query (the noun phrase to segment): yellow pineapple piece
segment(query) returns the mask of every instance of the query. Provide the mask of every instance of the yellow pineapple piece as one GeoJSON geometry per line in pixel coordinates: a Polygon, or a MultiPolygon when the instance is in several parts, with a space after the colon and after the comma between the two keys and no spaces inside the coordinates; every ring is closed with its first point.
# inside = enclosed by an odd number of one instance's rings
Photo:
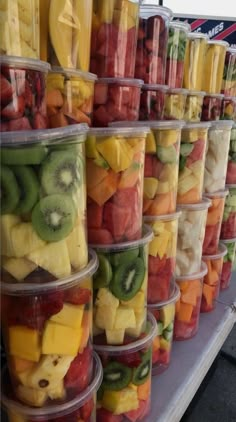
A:
{"type": "Polygon", "coordinates": [[[40,407],[42,407],[47,399],[47,395],[46,391],[39,390],[23,386],[24,385],[18,385],[16,392],[16,394],[17,398],[31,406],[40,407]]]}
{"type": "Polygon", "coordinates": [[[82,222],[78,225],[77,225],[66,239],[67,246],[70,260],[71,266],[76,270],[80,269],[86,266],[88,262],[88,250],[84,224],[82,222]]]}
{"type": "Polygon", "coordinates": [[[111,1],[103,0],[99,0],[98,11],[97,13],[99,18],[101,22],[106,23],[110,23],[112,22],[114,9],[115,3],[116,0],[109,0],[111,1]]]}
{"type": "Polygon", "coordinates": [[[15,412],[15,411],[9,409],[7,412],[9,422],[27,422],[27,418],[20,414],[15,412]]]}
{"type": "Polygon", "coordinates": [[[109,411],[117,415],[134,410],[138,409],[139,405],[137,390],[129,387],[125,388],[120,391],[113,391],[105,390],[102,400],[102,407],[103,407],[109,411]]]}
{"type": "Polygon", "coordinates": [[[124,306],[132,308],[135,310],[135,308],[141,308],[145,306],[145,296],[143,292],[144,291],[139,291],[131,300],[127,301],[121,301],[122,305],[126,305],[124,306]]]}
{"type": "Polygon", "coordinates": [[[153,199],[155,196],[157,191],[158,185],[158,181],[156,178],[152,177],[145,177],[144,180],[144,196],[149,199],[153,199]]]}
{"type": "Polygon", "coordinates": [[[107,330],[111,330],[113,328],[115,321],[116,313],[117,309],[109,305],[110,306],[99,306],[96,310],[95,322],[98,328],[107,330]]]}
{"type": "Polygon", "coordinates": [[[53,321],[59,324],[65,325],[76,329],[81,327],[84,311],[84,305],[73,305],[68,303],[64,303],[62,310],[56,314],[53,315],[50,319],[50,321],[53,321]]]}
{"type": "Polygon", "coordinates": [[[157,236],[154,237],[149,246],[149,255],[153,256],[154,257],[159,256],[161,260],[166,253],[168,245],[169,240],[171,235],[170,232],[169,232],[165,230],[157,236]]]}
{"type": "Polygon", "coordinates": [[[163,330],[171,323],[173,322],[175,314],[175,305],[171,304],[167,304],[169,305],[166,305],[162,308],[160,310],[160,319],[163,324],[163,330]]]}
{"type": "Polygon", "coordinates": [[[125,170],[131,165],[134,153],[132,147],[125,141],[120,138],[112,137],[107,137],[97,142],[97,149],[112,169],[113,171],[117,173],[125,170]]]}
{"type": "Polygon", "coordinates": [[[12,244],[15,256],[19,258],[23,257],[28,254],[29,254],[37,249],[42,247],[46,245],[46,242],[39,238],[36,232],[35,232],[31,223],[20,223],[12,227],[11,234],[12,244]]]}
{"type": "Polygon", "coordinates": [[[95,305],[98,307],[104,306],[108,306],[113,307],[116,309],[119,305],[119,300],[111,293],[109,289],[105,288],[100,288],[98,291],[98,292],[95,305]]]}
{"type": "Polygon", "coordinates": [[[145,150],[145,152],[151,154],[155,154],[156,152],[156,142],[155,137],[153,131],[151,131],[151,132],[147,134],[145,150]]]}
{"type": "Polygon", "coordinates": [[[116,314],[114,324],[114,329],[117,330],[129,328],[135,328],[136,324],[135,316],[134,311],[132,308],[124,306],[119,306],[116,311],[116,314]]]}
{"type": "Polygon", "coordinates": [[[175,144],[180,138],[180,129],[163,129],[165,130],[160,130],[155,132],[156,141],[158,146],[162,146],[166,147],[175,144]]]}
{"type": "Polygon", "coordinates": [[[66,391],[64,387],[64,383],[62,379],[57,385],[56,387],[48,391],[47,390],[48,397],[52,400],[60,399],[64,399],[66,396],[66,391]]]}
{"type": "Polygon", "coordinates": [[[21,221],[19,217],[15,215],[9,214],[5,214],[7,215],[3,215],[0,217],[1,237],[1,254],[4,255],[8,257],[12,257],[15,255],[15,251],[13,247],[13,245],[11,233],[12,228],[17,225],[21,221]]]}
{"type": "Polygon", "coordinates": [[[143,330],[144,330],[146,322],[146,315],[147,313],[146,308],[142,308],[138,309],[139,308],[135,309],[135,314],[136,324],[135,328],[130,328],[126,329],[126,333],[131,336],[136,338],[139,337],[143,330]]]}
{"type": "Polygon", "coordinates": [[[20,281],[24,280],[27,276],[37,268],[36,264],[30,261],[25,258],[8,258],[4,257],[2,258],[2,262],[1,264],[4,269],[13,276],[16,280],[20,281]]]}
{"type": "Polygon", "coordinates": [[[108,344],[117,345],[123,344],[124,340],[125,330],[123,329],[114,329],[110,330],[105,330],[106,334],[106,339],[108,344]]]}

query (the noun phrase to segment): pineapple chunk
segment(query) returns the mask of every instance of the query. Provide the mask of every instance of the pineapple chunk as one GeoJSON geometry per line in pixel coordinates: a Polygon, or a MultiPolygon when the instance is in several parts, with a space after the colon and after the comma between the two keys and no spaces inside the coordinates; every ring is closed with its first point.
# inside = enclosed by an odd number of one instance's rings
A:
{"type": "Polygon", "coordinates": [[[114,172],[118,173],[127,169],[131,165],[133,157],[133,150],[131,146],[125,141],[121,139],[114,137],[106,137],[97,144],[97,149],[112,169],[114,172]]]}
{"type": "Polygon", "coordinates": [[[135,314],[136,324],[135,328],[128,328],[126,331],[127,335],[129,335],[136,338],[140,336],[145,327],[146,321],[146,308],[142,308],[135,310],[135,314]]]}
{"type": "Polygon", "coordinates": [[[98,291],[98,292],[95,305],[99,307],[104,306],[108,306],[113,307],[116,309],[119,305],[119,300],[111,293],[109,289],[104,288],[100,288],[98,291]]]}
{"type": "Polygon", "coordinates": [[[86,266],[88,262],[88,251],[85,230],[83,223],[81,222],[78,226],[77,225],[66,239],[67,246],[71,265],[75,270],[82,268],[86,266]]]}
{"type": "Polygon", "coordinates": [[[168,351],[171,349],[171,342],[166,340],[167,339],[161,338],[160,341],[160,348],[168,351]]]}
{"type": "Polygon", "coordinates": [[[158,181],[156,178],[152,177],[145,177],[144,180],[144,196],[149,199],[153,199],[155,196],[157,191],[158,185],[158,181]]]}
{"type": "Polygon", "coordinates": [[[189,191],[190,190],[194,188],[199,182],[197,178],[196,178],[194,174],[192,174],[178,183],[178,194],[183,195],[189,191]]]}
{"type": "Polygon", "coordinates": [[[13,227],[20,223],[20,219],[18,216],[9,214],[10,215],[5,214],[7,215],[2,215],[0,220],[1,226],[1,254],[7,256],[7,257],[11,257],[15,255],[15,251],[13,247],[12,237],[11,235],[11,231],[13,227]]]}
{"type": "Polygon", "coordinates": [[[27,418],[22,415],[17,413],[14,411],[9,409],[7,412],[9,422],[27,422],[27,418]]]}
{"type": "Polygon", "coordinates": [[[138,396],[137,394],[137,390],[129,387],[125,388],[120,391],[113,391],[105,390],[102,400],[102,407],[111,412],[115,415],[119,415],[123,413],[128,412],[132,410],[137,410],[139,406],[138,396]]]}
{"type": "Polygon", "coordinates": [[[125,331],[124,329],[114,329],[112,330],[106,330],[106,339],[108,344],[117,345],[123,344],[124,339],[125,331]]]}
{"type": "Polygon", "coordinates": [[[16,356],[20,358],[35,362],[38,362],[40,357],[39,333],[37,330],[28,328],[24,326],[17,325],[15,326],[10,326],[8,334],[9,336],[9,351],[10,355],[16,356]]]}
{"type": "Polygon", "coordinates": [[[111,330],[113,328],[115,321],[116,313],[117,309],[113,307],[109,305],[110,306],[99,306],[96,311],[95,322],[98,328],[107,330],[111,330]]]}
{"type": "Polygon", "coordinates": [[[136,324],[135,316],[134,311],[132,308],[127,307],[123,306],[119,306],[116,311],[116,315],[114,325],[114,329],[117,330],[129,328],[135,328],[136,324]]]}
{"type": "Polygon", "coordinates": [[[55,322],[59,324],[65,325],[74,328],[80,328],[82,323],[83,316],[84,310],[84,305],[74,305],[65,303],[62,308],[61,311],[51,317],[50,320],[55,322]]]}
{"type": "Polygon", "coordinates": [[[165,223],[161,221],[157,221],[152,224],[152,228],[154,233],[154,235],[158,235],[164,232],[165,228],[165,223]]]}
{"type": "Polygon", "coordinates": [[[127,301],[121,301],[122,305],[124,305],[128,307],[133,308],[135,311],[135,308],[141,308],[145,306],[145,296],[143,292],[141,291],[139,291],[131,300],[127,301]]]}
{"type": "Polygon", "coordinates": [[[163,324],[163,330],[171,323],[173,322],[175,314],[175,305],[173,304],[169,304],[160,309],[160,318],[163,324]]]}
{"type": "Polygon", "coordinates": [[[80,346],[82,334],[82,329],[80,328],[74,329],[74,328],[58,324],[52,321],[48,321],[44,330],[42,341],[42,354],[56,354],[65,355],[76,356],[78,352],[80,346]]]}
{"type": "Polygon", "coordinates": [[[29,254],[37,249],[42,247],[47,244],[43,240],[39,238],[36,232],[35,232],[31,223],[21,223],[14,226],[11,231],[11,236],[12,244],[14,252],[14,256],[19,258],[23,257],[28,254],[29,254]]]}
{"type": "Polygon", "coordinates": [[[63,380],[59,382],[55,388],[47,392],[50,399],[53,400],[60,399],[64,399],[66,396],[66,392],[64,387],[64,383],[63,380]]]}
{"type": "Polygon", "coordinates": [[[24,385],[19,385],[16,392],[17,398],[21,400],[31,406],[31,405],[37,407],[42,407],[47,399],[47,395],[46,391],[38,390],[23,386],[24,385]]]}
{"type": "Polygon", "coordinates": [[[3,258],[2,261],[2,267],[16,279],[16,280],[21,281],[37,268],[36,264],[24,258],[3,258]]]}
{"type": "Polygon", "coordinates": [[[169,240],[171,235],[170,232],[169,232],[165,230],[159,236],[155,236],[153,240],[151,242],[149,246],[149,255],[155,257],[159,256],[161,260],[166,253],[168,245],[169,240]]]}

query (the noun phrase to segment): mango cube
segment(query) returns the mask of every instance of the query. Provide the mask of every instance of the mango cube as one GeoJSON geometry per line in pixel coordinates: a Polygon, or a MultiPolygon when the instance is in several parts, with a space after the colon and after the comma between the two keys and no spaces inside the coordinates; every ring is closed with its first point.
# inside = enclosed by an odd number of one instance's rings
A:
{"type": "Polygon", "coordinates": [[[9,326],[9,351],[10,355],[16,356],[20,358],[35,362],[39,361],[41,350],[40,352],[39,333],[37,330],[28,328],[29,327],[21,326],[9,326]]]}
{"type": "Polygon", "coordinates": [[[119,415],[123,413],[138,409],[139,405],[138,396],[137,397],[137,392],[135,389],[127,387],[128,388],[125,388],[120,391],[112,391],[106,390],[104,393],[102,401],[102,407],[115,414],[115,415],[119,415]]]}
{"type": "Polygon", "coordinates": [[[135,314],[133,309],[128,307],[123,306],[119,306],[116,311],[116,315],[114,325],[114,329],[118,329],[135,328],[136,325],[135,314]]]}
{"type": "Polygon", "coordinates": [[[81,327],[84,310],[84,305],[74,305],[65,303],[62,308],[61,311],[51,317],[50,320],[55,322],[59,324],[65,325],[74,328],[79,328],[81,327]]]}
{"type": "Polygon", "coordinates": [[[78,352],[80,346],[82,333],[82,329],[77,327],[77,329],[70,327],[58,324],[52,321],[48,321],[44,330],[42,341],[42,354],[58,354],[65,355],[76,356],[78,352]]]}

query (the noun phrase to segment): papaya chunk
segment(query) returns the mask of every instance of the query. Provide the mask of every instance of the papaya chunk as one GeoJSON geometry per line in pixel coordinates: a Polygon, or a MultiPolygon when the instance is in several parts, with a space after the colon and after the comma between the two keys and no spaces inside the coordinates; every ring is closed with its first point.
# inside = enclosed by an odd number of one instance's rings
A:
{"type": "Polygon", "coordinates": [[[193,305],[185,303],[180,303],[179,308],[177,314],[177,319],[180,321],[186,322],[190,322],[191,320],[192,315],[194,307],[193,305]]]}

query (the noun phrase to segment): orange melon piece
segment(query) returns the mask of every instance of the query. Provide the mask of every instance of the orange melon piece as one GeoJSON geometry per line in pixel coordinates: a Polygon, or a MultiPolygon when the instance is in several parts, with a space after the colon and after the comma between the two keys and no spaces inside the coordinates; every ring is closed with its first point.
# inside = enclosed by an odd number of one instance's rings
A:
{"type": "Polygon", "coordinates": [[[178,195],[177,199],[179,204],[190,203],[195,203],[199,201],[200,199],[200,195],[199,188],[197,187],[195,187],[189,190],[189,191],[182,195],[178,195]]]}
{"type": "Polygon", "coordinates": [[[203,287],[203,295],[207,303],[207,305],[212,305],[213,300],[214,298],[215,288],[206,284],[204,284],[203,287]]]}
{"type": "Polygon", "coordinates": [[[12,366],[13,370],[17,373],[20,373],[28,370],[32,368],[35,364],[34,362],[27,360],[19,358],[15,356],[12,356],[11,359],[12,366]]]}
{"type": "Polygon", "coordinates": [[[47,107],[59,107],[59,108],[63,106],[63,97],[60,91],[61,90],[55,89],[52,90],[47,92],[47,96],[46,101],[47,107]]]}
{"type": "Polygon", "coordinates": [[[183,292],[184,292],[188,290],[189,284],[191,281],[189,281],[185,280],[187,281],[182,281],[179,283],[180,291],[183,292]]]}
{"type": "Polygon", "coordinates": [[[180,299],[176,302],[175,307],[175,313],[177,314],[179,312],[181,303],[180,300],[180,299]]]}
{"type": "Polygon", "coordinates": [[[150,396],[151,386],[151,377],[149,377],[147,381],[144,383],[138,386],[137,395],[138,393],[138,399],[146,401],[150,396]]]}
{"type": "Polygon", "coordinates": [[[181,294],[181,302],[186,303],[184,304],[189,304],[193,306],[196,306],[198,294],[197,293],[195,290],[191,289],[192,290],[187,290],[187,291],[181,294]]]}
{"type": "Polygon", "coordinates": [[[168,214],[173,208],[174,204],[172,204],[172,193],[168,192],[163,194],[157,195],[151,206],[149,210],[150,215],[157,215],[168,214]]]}
{"type": "Polygon", "coordinates": [[[177,319],[184,322],[190,322],[191,320],[192,314],[194,307],[193,305],[185,303],[180,303],[180,307],[178,312],[177,313],[177,319]]]}
{"type": "Polygon", "coordinates": [[[223,257],[213,260],[212,261],[212,268],[219,274],[221,274],[223,262],[223,257]]]}
{"type": "Polygon", "coordinates": [[[107,176],[98,184],[94,187],[92,188],[88,188],[88,196],[94,200],[99,206],[102,206],[109,198],[113,196],[117,189],[118,179],[118,175],[111,170],[109,170],[107,176]]]}
{"type": "Polygon", "coordinates": [[[219,221],[221,216],[220,215],[218,208],[213,208],[208,211],[207,218],[207,223],[205,224],[213,226],[217,224],[219,221]]]}
{"type": "Polygon", "coordinates": [[[58,113],[53,115],[52,114],[49,118],[49,124],[51,128],[63,127],[68,126],[68,121],[64,114],[61,112],[58,113]]]}
{"type": "Polygon", "coordinates": [[[144,198],[143,199],[143,213],[149,214],[149,209],[154,201],[152,199],[144,198]]]}
{"type": "Polygon", "coordinates": [[[47,116],[50,117],[56,114],[57,114],[59,109],[57,107],[47,106],[47,116]]]}
{"type": "Polygon", "coordinates": [[[69,117],[78,122],[82,123],[86,123],[89,125],[91,125],[91,119],[83,112],[76,107],[74,106],[70,107],[72,106],[66,102],[63,107],[62,110],[65,115],[69,117]]]}
{"type": "Polygon", "coordinates": [[[100,166],[96,165],[96,163],[94,163],[93,159],[87,159],[86,162],[86,174],[87,188],[88,190],[93,188],[97,186],[99,184],[107,177],[108,173],[108,171],[100,166]]]}
{"type": "Polygon", "coordinates": [[[134,163],[122,173],[118,187],[120,189],[129,188],[134,186],[137,182],[139,178],[140,174],[140,166],[138,163],[134,163]]]}
{"type": "Polygon", "coordinates": [[[217,271],[212,268],[210,273],[209,271],[204,280],[205,281],[203,282],[207,284],[207,285],[214,286],[218,284],[219,282],[219,276],[217,271]]]}

